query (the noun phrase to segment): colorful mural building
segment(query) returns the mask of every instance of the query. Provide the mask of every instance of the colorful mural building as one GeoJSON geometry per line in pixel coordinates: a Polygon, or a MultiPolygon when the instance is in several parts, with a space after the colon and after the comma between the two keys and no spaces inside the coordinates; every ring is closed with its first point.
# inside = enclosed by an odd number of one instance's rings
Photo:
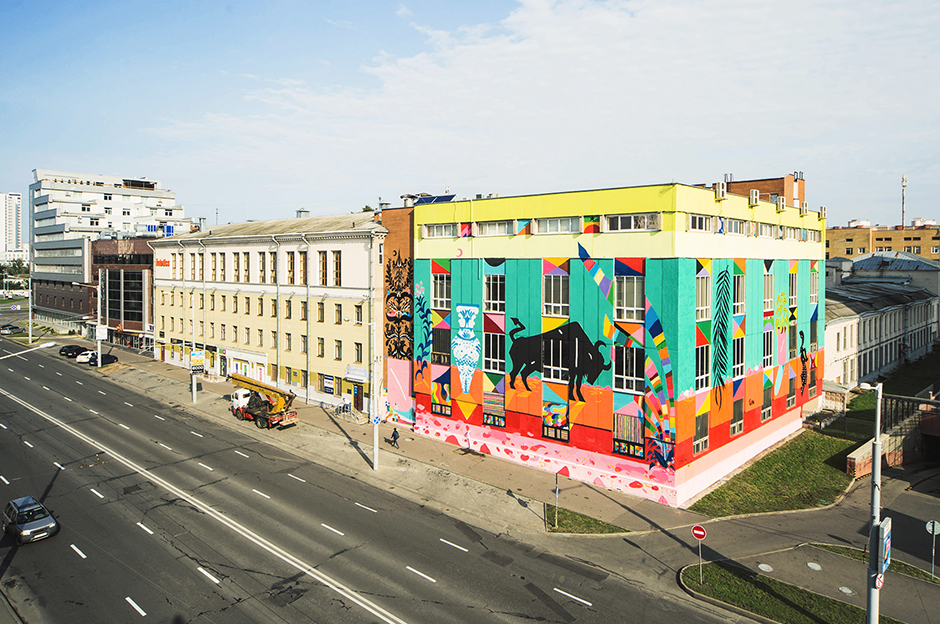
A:
{"type": "Polygon", "coordinates": [[[677,507],[800,427],[802,412],[816,412],[824,366],[823,219],[802,202],[795,206],[782,195],[767,202],[758,188],[744,196],[728,192],[727,182],[708,188],[677,184],[465,200],[405,196],[405,209],[383,211],[391,248],[412,248],[413,260],[390,249],[386,271],[386,345],[389,418],[412,424],[417,433],[498,457],[677,507]],[[411,328],[410,339],[396,342],[404,348],[389,349],[389,314],[400,320],[399,330],[411,328]],[[411,241],[395,241],[393,218],[410,225],[411,241]],[[397,260],[402,265],[392,280],[389,265],[397,260]]]}

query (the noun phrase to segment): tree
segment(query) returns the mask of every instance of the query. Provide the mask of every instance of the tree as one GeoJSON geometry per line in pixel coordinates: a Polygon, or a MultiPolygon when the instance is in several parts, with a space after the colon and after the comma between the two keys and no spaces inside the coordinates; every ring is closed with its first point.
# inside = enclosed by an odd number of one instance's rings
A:
{"type": "Polygon", "coordinates": [[[374,212],[374,210],[371,206],[367,205],[366,205],[362,208],[361,212],[374,212]]]}

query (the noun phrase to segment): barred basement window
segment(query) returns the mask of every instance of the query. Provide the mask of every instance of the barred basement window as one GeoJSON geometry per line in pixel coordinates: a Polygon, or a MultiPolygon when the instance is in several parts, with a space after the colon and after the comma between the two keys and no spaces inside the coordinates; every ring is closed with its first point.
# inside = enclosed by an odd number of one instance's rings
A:
{"type": "Polygon", "coordinates": [[[733,409],[732,418],[730,424],[730,435],[734,436],[741,433],[743,430],[743,423],[744,399],[738,399],[733,402],[733,409]]]}
{"type": "Polygon", "coordinates": [[[643,418],[619,414],[613,414],[613,452],[642,459],[645,455],[643,418]]]}
{"type": "Polygon", "coordinates": [[[695,431],[693,443],[693,454],[700,453],[708,449],[709,443],[709,413],[705,412],[696,416],[695,425],[695,431]]]}
{"type": "Polygon", "coordinates": [[[543,423],[543,428],[542,437],[553,439],[568,443],[570,434],[568,424],[562,427],[558,427],[547,425],[543,423]]]}

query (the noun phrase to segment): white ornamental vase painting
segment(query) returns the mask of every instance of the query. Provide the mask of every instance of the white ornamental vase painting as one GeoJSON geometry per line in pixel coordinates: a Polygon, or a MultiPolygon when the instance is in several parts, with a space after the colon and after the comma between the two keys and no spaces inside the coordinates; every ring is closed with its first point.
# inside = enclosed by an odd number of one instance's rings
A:
{"type": "Polygon", "coordinates": [[[478,363],[481,351],[481,343],[474,333],[475,322],[479,311],[478,306],[468,305],[459,305],[455,307],[460,329],[452,340],[452,357],[457,368],[463,393],[469,393],[473,375],[478,363]]]}

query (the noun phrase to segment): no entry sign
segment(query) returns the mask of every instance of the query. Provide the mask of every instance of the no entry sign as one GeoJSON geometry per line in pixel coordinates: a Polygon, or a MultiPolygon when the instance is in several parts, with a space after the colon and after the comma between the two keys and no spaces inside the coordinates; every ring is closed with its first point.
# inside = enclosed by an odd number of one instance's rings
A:
{"type": "Polygon", "coordinates": [[[706,539],[706,531],[704,527],[700,525],[694,525],[691,530],[693,537],[700,541],[706,539]]]}

